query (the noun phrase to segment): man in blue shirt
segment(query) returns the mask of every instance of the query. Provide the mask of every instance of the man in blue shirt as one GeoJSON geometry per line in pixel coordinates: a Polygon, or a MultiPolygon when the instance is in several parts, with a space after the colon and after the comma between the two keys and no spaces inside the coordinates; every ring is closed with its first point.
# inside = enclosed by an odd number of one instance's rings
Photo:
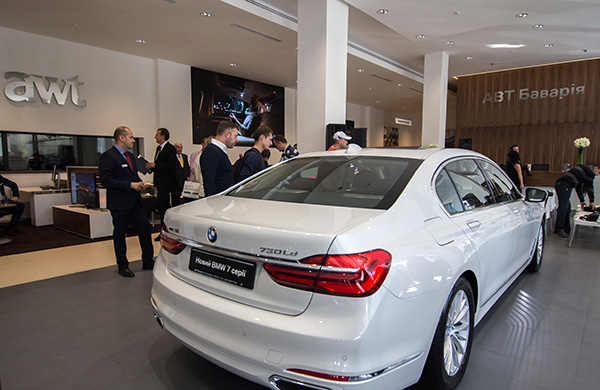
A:
{"type": "Polygon", "coordinates": [[[18,231],[18,224],[25,207],[24,203],[18,201],[19,197],[19,191],[16,183],[0,175],[0,196],[3,202],[12,205],[16,205],[13,207],[7,207],[0,212],[0,215],[6,215],[12,213],[12,217],[8,227],[6,229],[6,234],[15,236],[18,231]],[[6,187],[10,188],[12,192],[12,197],[8,198],[4,188],[6,187]]]}
{"type": "Polygon", "coordinates": [[[284,161],[295,157],[299,155],[299,152],[291,145],[288,142],[284,136],[280,134],[278,134],[273,137],[273,146],[278,150],[282,152],[281,160],[279,161],[284,161]]]}
{"type": "Polygon", "coordinates": [[[268,126],[259,126],[253,134],[255,142],[253,147],[245,153],[242,162],[242,167],[238,178],[237,179],[238,182],[243,180],[264,169],[265,167],[265,162],[262,155],[263,150],[268,149],[272,144],[273,132],[268,126]]]}

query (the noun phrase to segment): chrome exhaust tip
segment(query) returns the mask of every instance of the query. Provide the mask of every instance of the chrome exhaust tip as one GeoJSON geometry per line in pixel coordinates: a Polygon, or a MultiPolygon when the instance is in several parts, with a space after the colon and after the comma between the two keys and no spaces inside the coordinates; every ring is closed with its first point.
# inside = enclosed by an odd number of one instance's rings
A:
{"type": "Polygon", "coordinates": [[[157,322],[161,328],[162,329],[164,329],[164,325],[162,320],[160,316],[159,315],[155,313],[154,316],[157,322]]]}
{"type": "Polygon", "coordinates": [[[274,389],[281,390],[330,390],[330,388],[310,384],[296,380],[291,379],[282,377],[277,375],[273,375],[269,378],[269,382],[274,389]]]}

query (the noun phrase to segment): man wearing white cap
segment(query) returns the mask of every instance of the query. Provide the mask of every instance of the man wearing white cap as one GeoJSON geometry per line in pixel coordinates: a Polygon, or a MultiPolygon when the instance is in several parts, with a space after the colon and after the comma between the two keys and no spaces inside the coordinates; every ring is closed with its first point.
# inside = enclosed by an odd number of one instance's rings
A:
{"type": "Polygon", "coordinates": [[[343,131],[337,131],[333,136],[333,145],[327,150],[330,151],[344,149],[348,149],[348,140],[349,140],[353,139],[343,131]]]}

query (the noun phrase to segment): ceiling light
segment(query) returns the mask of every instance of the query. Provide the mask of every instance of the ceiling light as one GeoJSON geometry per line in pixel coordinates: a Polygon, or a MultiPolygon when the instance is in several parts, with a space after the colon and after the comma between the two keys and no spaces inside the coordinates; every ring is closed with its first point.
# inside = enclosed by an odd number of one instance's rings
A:
{"type": "Polygon", "coordinates": [[[544,25],[542,24],[538,24],[531,26],[535,29],[540,29],[544,27],[544,25]]]}
{"type": "Polygon", "coordinates": [[[235,63],[230,63],[229,66],[231,67],[235,67],[238,65],[235,63]]]}
{"type": "Polygon", "coordinates": [[[213,15],[209,12],[202,12],[201,11],[200,16],[205,17],[210,17],[213,15]]]}
{"type": "Polygon", "coordinates": [[[426,35],[422,34],[418,35],[415,37],[418,39],[425,39],[426,37],[426,35]]]}
{"type": "Polygon", "coordinates": [[[400,87],[403,85],[400,83],[398,83],[397,86],[400,87]]]}
{"type": "Polygon", "coordinates": [[[360,73],[364,72],[364,69],[358,69],[359,74],[360,73]]]}
{"type": "Polygon", "coordinates": [[[75,23],[74,21],[73,26],[78,27],[79,25],[76,21],[75,23]]]}
{"type": "Polygon", "coordinates": [[[529,14],[527,13],[519,13],[514,16],[517,18],[525,18],[529,16],[529,14]]]}
{"type": "Polygon", "coordinates": [[[140,44],[145,44],[145,40],[141,39],[136,39],[136,42],[140,44]]]}
{"type": "Polygon", "coordinates": [[[380,14],[385,14],[389,12],[389,10],[387,9],[380,9],[376,12],[380,14]]]}
{"type": "Polygon", "coordinates": [[[468,60],[472,60],[475,58],[472,56],[467,56],[466,59],[468,60]]]}
{"type": "Polygon", "coordinates": [[[375,102],[378,104],[381,102],[378,100],[375,102]]]}
{"type": "Polygon", "coordinates": [[[526,46],[527,45],[521,44],[486,44],[487,47],[492,48],[507,48],[511,49],[514,48],[518,48],[526,46]]]}
{"type": "Polygon", "coordinates": [[[454,43],[454,41],[446,41],[445,44],[448,45],[453,45],[454,43]]]}
{"type": "Polygon", "coordinates": [[[372,88],[368,88],[369,91],[372,91],[372,88]]]}
{"type": "Polygon", "coordinates": [[[549,47],[553,47],[555,45],[551,43],[547,43],[549,44],[545,44],[544,47],[549,48],[549,47]]]}

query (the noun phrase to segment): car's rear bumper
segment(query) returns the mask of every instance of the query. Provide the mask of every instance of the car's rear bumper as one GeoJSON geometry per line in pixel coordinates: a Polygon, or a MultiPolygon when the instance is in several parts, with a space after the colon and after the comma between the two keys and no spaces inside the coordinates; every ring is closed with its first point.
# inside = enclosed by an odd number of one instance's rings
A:
{"type": "Polygon", "coordinates": [[[275,375],[326,389],[400,389],[415,383],[420,377],[437,319],[425,314],[418,318],[404,318],[387,310],[377,310],[379,305],[405,307],[407,313],[423,312],[424,302],[418,299],[400,300],[384,289],[369,298],[356,299],[316,295],[307,311],[297,316],[283,315],[244,305],[217,296],[192,286],[174,277],[168,272],[164,261],[158,260],[155,266],[152,294],[153,309],[166,329],[194,351],[230,371],[249,380],[273,387],[269,382],[275,375]],[[289,368],[295,368],[338,375],[357,376],[388,370],[369,379],[345,383],[321,379],[290,372],[289,368]],[[356,313],[363,313],[357,320],[356,313]],[[352,318],[347,313],[355,313],[352,318]],[[434,324],[424,326],[429,321],[434,324]]]}

